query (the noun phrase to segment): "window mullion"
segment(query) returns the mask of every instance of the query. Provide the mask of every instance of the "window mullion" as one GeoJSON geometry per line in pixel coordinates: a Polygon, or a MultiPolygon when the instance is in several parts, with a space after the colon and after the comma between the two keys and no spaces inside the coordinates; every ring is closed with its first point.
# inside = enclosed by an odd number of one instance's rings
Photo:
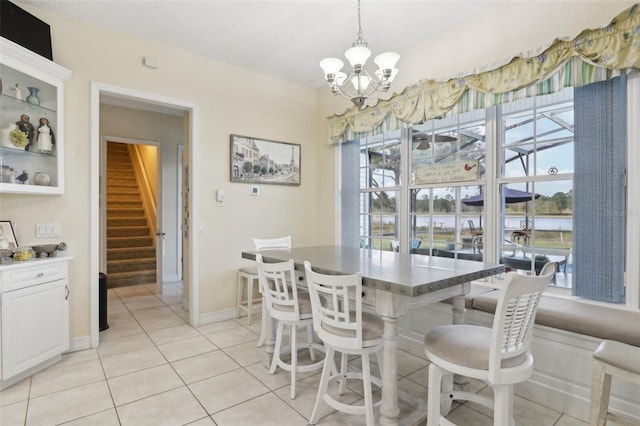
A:
{"type": "Polygon", "coordinates": [[[484,189],[485,193],[484,214],[485,219],[483,245],[484,243],[484,261],[490,263],[499,263],[498,249],[500,245],[501,241],[496,241],[495,236],[504,234],[500,227],[500,213],[498,201],[499,197],[497,193],[498,187],[496,181],[499,174],[500,161],[501,131],[501,121],[500,106],[486,109],[486,127],[485,162],[486,160],[484,189]]]}

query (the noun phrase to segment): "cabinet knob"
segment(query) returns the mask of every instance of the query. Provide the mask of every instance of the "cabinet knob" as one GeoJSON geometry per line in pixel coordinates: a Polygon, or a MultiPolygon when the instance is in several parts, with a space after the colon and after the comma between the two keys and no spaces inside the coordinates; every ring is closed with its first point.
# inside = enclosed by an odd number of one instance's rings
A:
{"type": "Polygon", "coordinates": [[[69,289],[68,285],[65,285],[65,300],[68,300],[70,292],[69,289]]]}
{"type": "Polygon", "coordinates": [[[38,273],[36,277],[39,278],[43,277],[45,275],[43,274],[45,273],[42,272],[38,273]]]}

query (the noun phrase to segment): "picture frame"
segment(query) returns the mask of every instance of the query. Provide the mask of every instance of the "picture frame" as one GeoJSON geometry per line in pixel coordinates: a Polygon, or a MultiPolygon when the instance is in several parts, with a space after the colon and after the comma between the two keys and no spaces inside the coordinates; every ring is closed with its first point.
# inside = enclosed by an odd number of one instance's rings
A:
{"type": "Polygon", "coordinates": [[[17,241],[13,227],[11,221],[5,220],[0,220],[0,249],[14,249],[19,246],[17,241]]]}
{"type": "Polygon", "coordinates": [[[259,138],[230,134],[230,182],[240,183],[282,185],[297,186],[301,185],[301,145],[292,143],[275,141],[259,138]]]}

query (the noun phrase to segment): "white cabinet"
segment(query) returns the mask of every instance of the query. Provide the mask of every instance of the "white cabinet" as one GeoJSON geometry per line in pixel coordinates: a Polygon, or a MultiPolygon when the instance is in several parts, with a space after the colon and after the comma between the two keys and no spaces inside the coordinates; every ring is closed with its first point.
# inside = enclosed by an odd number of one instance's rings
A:
{"type": "Polygon", "coordinates": [[[0,267],[1,315],[1,385],[8,385],[12,378],[20,378],[24,375],[32,374],[41,367],[45,367],[69,348],[69,310],[68,265],[69,257],[41,259],[7,265],[0,267]]]}
{"type": "Polygon", "coordinates": [[[64,190],[64,102],[63,82],[72,72],[6,39],[0,37],[0,76],[2,88],[0,94],[0,193],[62,194],[64,190]]]}

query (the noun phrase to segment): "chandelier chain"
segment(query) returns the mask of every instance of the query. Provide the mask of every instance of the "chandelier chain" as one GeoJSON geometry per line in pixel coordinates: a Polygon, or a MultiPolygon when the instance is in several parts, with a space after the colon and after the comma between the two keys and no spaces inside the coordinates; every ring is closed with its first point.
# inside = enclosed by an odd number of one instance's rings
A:
{"type": "Polygon", "coordinates": [[[358,0],[357,3],[357,8],[358,26],[359,28],[357,36],[358,36],[358,40],[362,40],[363,36],[363,34],[361,22],[361,15],[360,4],[360,0],[358,0]]]}

